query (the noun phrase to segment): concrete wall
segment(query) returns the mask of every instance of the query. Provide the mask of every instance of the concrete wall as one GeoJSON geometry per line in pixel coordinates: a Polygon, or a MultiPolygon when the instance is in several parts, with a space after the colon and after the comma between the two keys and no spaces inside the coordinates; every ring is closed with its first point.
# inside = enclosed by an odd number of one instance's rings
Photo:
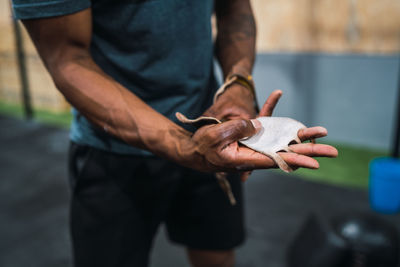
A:
{"type": "Polygon", "coordinates": [[[397,97],[397,85],[400,57],[387,55],[344,55],[289,53],[285,53],[275,54],[259,54],[254,72],[254,76],[256,83],[260,106],[273,89],[282,89],[284,93],[274,115],[292,117],[303,122],[308,126],[323,125],[329,130],[329,140],[339,141],[378,148],[388,149],[392,142],[393,126],[395,118],[395,108],[397,97]]]}

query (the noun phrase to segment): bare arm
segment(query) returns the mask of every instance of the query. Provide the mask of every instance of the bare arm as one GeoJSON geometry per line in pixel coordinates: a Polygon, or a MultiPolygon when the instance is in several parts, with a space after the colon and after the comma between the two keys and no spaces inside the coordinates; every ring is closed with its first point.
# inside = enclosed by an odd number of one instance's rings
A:
{"type": "MultiPolygon", "coordinates": [[[[106,74],[95,64],[89,52],[91,36],[91,10],[87,9],[74,14],[59,17],[30,20],[25,20],[24,24],[32,38],[39,53],[59,90],[73,106],[77,108],[88,119],[96,125],[113,135],[136,147],[146,149],[162,157],[169,159],[187,167],[203,171],[229,171],[240,169],[272,168],[275,164],[270,158],[246,148],[238,146],[236,141],[244,137],[252,135],[257,131],[250,121],[241,119],[203,128],[193,135],[171,121],[153,109],[132,93],[106,74]]],[[[314,159],[308,158],[300,165],[315,168],[317,163],[314,159]]],[[[291,161],[295,166],[300,164],[298,158],[291,161]]]]}
{"type": "MultiPolygon", "coordinates": [[[[223,71],[224,79],[233,74],[239,74],[246,77],[251,74],[255,58],[255,50],[256,28],[252,10],[249,0],[216,0],[215,11],[217,22],[216,55],[221,67],[223,71]]],[[[216,103],[205,112],[205,116],[213,116],[223,120],[239,118],[254,118],[257,114],[254,105],[255,96],[249,89],[239,83],[234,83],[228,87],[224,93],[218,97],[216,103]]]]}
{"type": "MultiPolygon", "coordinates": [[[[255,58],[256,25],[252,9],[250,4],[250,0],[216,0],[215,11],[217,22],[216,55],[222,68],[224,78],[233,73],[238,73],[245,76],[251,75],[255,58]]],[[[258,116],[271,116],[274,108],[278,101],[282,93],[280,90],[274,91],[266,101],[259,114],[257,114],[254,104],[255,95],[246,87],[238,83],[234,83],[227,88],[223,94],[218,97],[216,102],[203,114],[207,116],[212,116],[222,120],[228,120],[242,118],[249,119],[258,116]]],[[[336,149],[330,146],[308,144],[304,144],[291,146],[292,151],[297,153],[280,153],[286,162],[293,166],[297,166],[311,168],[316,168],[317,164],[312,167],[308,156],[324,156],[335,157],[337,153],[336,149]],[[307,146],[307,150],[302,149],[307,146]],[[311,151],[317,152],[315,155],[311,151]]],[[[300,140],[307,140],[310,136],[321,137],[325,136],[327,133],[325,129],[321,127],[309,128],[304,131],[306,138],[304,138],[303,133],[299,133],[300,140]]]]}
{"type": "Polygon", "coordinates": [[[91,9],[86,10],[70,15],[60,17],[23,21],[36,46],[38,51],[60,92],[65,96],[67,100],[92,122],[111,134],[134,146],[149,150],[157,154],[181,162],[184,151],[179,150],[183,142],[187,141],[187,151],[191,150],[190,134],[154,110],[120,84],[104,73],[95,63],[92,59],[89,50],[92,29],[91,24],[91,9]],[[176,142],[177,138],[182,142],[176,142]]]}
{"type": "Polygon", "coordinates": [[[225,78],[230,72],[234,72],[236,68],[251,74],[255,58],[256,25],[249,0],[216,0],[216,11],[218,35],[217,36],[216,43],[217,57],[221,65],[225,78]]]}

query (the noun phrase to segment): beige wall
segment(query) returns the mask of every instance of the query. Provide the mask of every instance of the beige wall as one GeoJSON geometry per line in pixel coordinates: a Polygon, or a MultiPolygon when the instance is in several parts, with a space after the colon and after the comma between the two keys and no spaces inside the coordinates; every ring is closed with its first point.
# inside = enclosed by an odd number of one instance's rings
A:
{"type": "MultiPolygon", "coordinates": [[[[388,54],[400,52],[400,0],[251,0],[256,17],[258,30],[257,48],[259,52],[291,51],[298,52],[369,53],[378,53],[388,54]]],[[[9,4],[9,0],[0,0],[0,99],[12,102],[19,102],[20,96],[20,88],[17,64],[15,54],[15,46],[9,4]]],[[[68,106],[64,99],[55,88],[51,79],[46,71],[25,31],[24,32],[24,44],[27,54],[27,63],[28,73],[34,106],[54,110],[67,110],[68,106]]]]}
{"type": "Polygon", "coordinates": [[[312,52],[316,51],[340,53],[344,52],[367,53],[395,53],[400,51],[400,0],[251,0],[256,17],[258,28],[258,34],[257,47],[259,52],[288,51],[303,51],[312,52]]]}
{"type": "MultiPolygon", "coordinates": [[[[21,88],[16,55],[15,44],[10,8],[8,0],[0,0],[0,88],[0,100],[12,103],[20,103],[21,97],[21,88]]],[[[35,49],[25,30],[21,27],[23,30],[23,41],[26,54],[28,75],[30,89],[33,105],[36,108],[46,109],[54,111],[65,111],[69,109],[69,105],[55,87],[50,77],[37,54],[35,49]]]]}

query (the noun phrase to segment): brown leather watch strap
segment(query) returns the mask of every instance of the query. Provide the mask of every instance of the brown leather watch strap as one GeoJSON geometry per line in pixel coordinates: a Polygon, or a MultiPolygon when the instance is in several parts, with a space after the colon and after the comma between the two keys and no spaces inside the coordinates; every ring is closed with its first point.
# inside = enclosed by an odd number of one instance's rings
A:
{"type": "MultiPolygon", "coordinates": [[[[224,93],[227,88],[234,83],[237,83],[242,85],[246,88],[251,91],[254,97],[254,106],[257,113],[259,112],[259,108],[256,97],[255,86],[252,76],[253,75],[247,74],[243,71],[239,71],[241,72],[233,73],[229,74],[226,79],[224,84],[218,89],[214,96],[213,102],[215,103],[217,99],[220,95],[224,93]]],[[[241,69],[236,68],[236,70],[240,70],[241,69]]]]}
{"type": "Polygon", "coordinates": [[[244,86],[251,91],[254,96],[255,96],[255,87],[254,82],[252,76],[252,75],[243,76],[242,74],[234,73],[229,76],[228,75],[228,79],[230,79],[234,77],[236,77],[235,81],[234,82],[238,83],[244,86]]]}

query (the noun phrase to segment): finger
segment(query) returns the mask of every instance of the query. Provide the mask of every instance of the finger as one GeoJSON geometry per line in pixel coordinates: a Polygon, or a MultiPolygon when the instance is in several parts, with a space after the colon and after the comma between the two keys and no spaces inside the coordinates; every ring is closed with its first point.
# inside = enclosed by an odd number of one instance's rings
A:
{"type": "Polygon", "coordinates": [[[300,154],[313,157],[337,157],[338,153],[337,149],[329,145],[321,144],[303,143],[305,144],[298,144],[290,145],[289,147],[291,151],[300,154]]]}
{"type": "Polygon", "coordinates": [[[272,158],[269,157],[261,153],[255,151],[249,148],[240,146],[239,148],[238,146],[238,152],[232,162],[235,167],[236,170],[242,172],[249,171],[257,169],[265,169],[272,168],[276,165],[272,158]]]}
{"type": "Polygon", "coordinates": [[[220,124],[215,127],[216,133],[220,140],[218,140],[221,146],[224,147],[232,143],[244,138],[252,136],[258,132],[262,127],[260,122],[256,120],[250,120],[240,119],[238,120],[233,120],[220,124]]]}
{"type": "MultiPolygon", "coordinates": [[[[276,168],[277,166],[275,162],[269,157],[257,152],[251,154],[247,153],[243,153],[244,155],[238,156],[235,162],[236,169],[239,171],[247,171],[257,169],[261,169],[276,168]]],[[[319,165],[318,161],[308,156],[290,152],[280,152],[278,153],[284,161],[294,169],[301,168],[318,169],[319,165]]],[[[242,150],[247,149],[245,148],[241,148],[242,150]]]]}
{"type": "Polygon", "coordinates": [[[280,152],[278,153],[286,163],[292,167],[296,168],[300,167],[312,169],[318,169],[319,165],[318,161],[310,157],[303,155],[294,153],[286,152],[280,152]]]}
{"type": "Polygon", "coordinates": [[[271,116],[275,107],[279,100],[282,95],[282,91],[280,90],[276,90],[272,92],[264,104],[259,114],[259,116],[271,116]]]}
{"type": "Polygon", "coordinates": [[[320,126],[316,126],[318,127],[314,127],[301,129],[298,131],[298,136],[301,141],[309,140],[312,139],[319,138],[327,136],[328,132],[327,132],[326,128],[320,126]]]}

